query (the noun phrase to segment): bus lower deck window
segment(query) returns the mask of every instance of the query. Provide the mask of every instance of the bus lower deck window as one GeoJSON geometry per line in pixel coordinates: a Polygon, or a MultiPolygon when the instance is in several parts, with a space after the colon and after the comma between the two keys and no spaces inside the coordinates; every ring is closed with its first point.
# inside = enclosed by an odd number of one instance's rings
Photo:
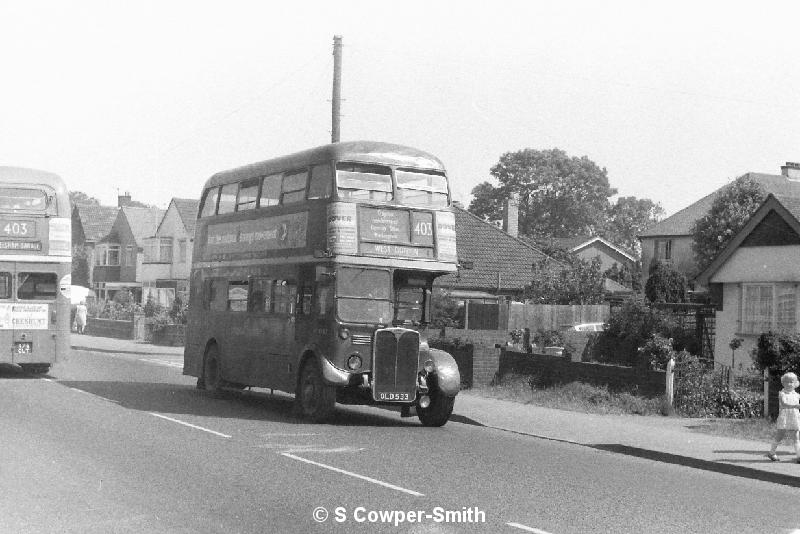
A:
{"type": "Polygon", "coordinates": [[[18,274],[19,282],[19,286],[17,296],[20,300],[48,300],[55,299],[56,295],[57,277],[56,273],[27,272],[23,272],[18,274]]]}

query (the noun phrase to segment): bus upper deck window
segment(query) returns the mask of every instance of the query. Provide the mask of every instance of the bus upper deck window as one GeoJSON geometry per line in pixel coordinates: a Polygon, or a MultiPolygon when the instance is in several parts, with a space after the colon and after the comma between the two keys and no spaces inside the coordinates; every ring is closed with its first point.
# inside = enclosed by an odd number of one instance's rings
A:
{"type": "Polygon", "coordinates": [[[308,177],[308,173],[307,169],[302,171],[296,172],[286,174],[283,179],[282,192],[282,203],[286,204],[298,202],[305,200],[305,193],[308,177]]]}
{"type": "Polygon", "coordinates": [[[342,162],[337,164],[336,168],[337,190],[340,197],[351,199],[356,199],[386,201],[392,200],[393,196],[391,176],[391,170],[384,166],[342,162]]]}
{"type": "Polygon", "coordinates": [[[43,191],[39,189],[29,189],[10,187],[2,187],[0,190],[0,209],[9,210],[44,211],[48,208],[48,195],[43,191]]]}
{"type": "Polygon", "coordinates": [[[242,211],[256,208],[256,202],[258,198],[259,184],[259,180],[249,180],[240,184],[236,205],[236,211],[242,211]]]}
{"type": "Polygon", "coordinates": [[[18,274],[19,280],[19,286],[17,296],[20,300],[50,300],[55,299],[56,295],[57,279],[56,273],[28,272],[23,272],[18,274]]]}
{"type": "Polygon", "coordinates": [[[282,176],[278,174],[264,177],[260,196],[259,207],[274,206],[280,203],[282,176]]]}
{"type": "Polygon", "coordinates": [[[404,203],[431,206],[446,206],[448,197],[447,177],[437,172],[426,172],[418,170],[404,169],[398,169],[395,174],[397,183],[399,200],[404,203]]]}
{"type": "Polygon", "coordinates": [[[327,164],[317,165],[312,168],[308,199],[330,198],[332,191],[332,180],[331,167],[327,164]]]}
{"type": "Polygon", "coordinates": [[[215,187],[206,190],[203,200],[202,206],[200,212],[200,217],[205,217],[214,215],[216,211],[217,201],[218,199],[219,187],[215,187]]]}
{"type": "Polygon", "coordinates": [[[221,189],[217,213],[219,214],[232,213],[235,209],[238,187],[238,183],[224,184],[221,189]]]}

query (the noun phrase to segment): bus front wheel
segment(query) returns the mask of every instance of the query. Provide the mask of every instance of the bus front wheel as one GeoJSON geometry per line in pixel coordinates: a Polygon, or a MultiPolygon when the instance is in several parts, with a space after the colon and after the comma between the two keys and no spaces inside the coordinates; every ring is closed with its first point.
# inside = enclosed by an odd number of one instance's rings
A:
{"type": "Polygon", "coordinates": [[[221,375],[219,352],[216,345],[212,345],[207,351],[204,359],[203,370],[203,383],[206,390],[216,393],[221,392],[223,383],[221,375]]]}
{"type": "Polygon", "coordinates": [[[317,361],[313,357],[306,360],[300,374],[296,394],[296,405],[301,416],[315,422],[321,422],[328,418],[334,409],[336,397],[335,388],[325,383],[317,361]]]}
{"type": "Polygon", "coordinates": [[[437,427],[443,426],[449,419],[452,413],[454,406],[455,397],[447,396],[438,391],[433,391],[430,397],[431,401],[430,405],[426,408],[417,407],[417,415],[421,422],[424,426],[437,427]]]}

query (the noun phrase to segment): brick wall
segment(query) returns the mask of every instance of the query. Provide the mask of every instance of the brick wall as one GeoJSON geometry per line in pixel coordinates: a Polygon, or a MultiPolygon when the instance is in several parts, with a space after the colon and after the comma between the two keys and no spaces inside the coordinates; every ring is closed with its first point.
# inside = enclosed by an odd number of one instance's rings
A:
{"type": "MultiPolygon", "coordinates": [[[[490,330],[467,330],[448,327],[439,332],[438,336],[448,339],[458,338],[461,342],[473,344],[473,366],[472,373],[473,385],[486,385],[493,381],[499,368],[499,361],[501,349],[496,348],[495,344],[504,346],[509,339],[508,333],[504,331],[490,330]]],[[[434,331],[430,334],[435,338],[438,334],[434,331]]]]}
{"type": "Polygon", "coordinates": [[[536,376],[546,382],[561,384],[577,381],[600,386],[605,385],[612,391],[634,391],[641,396],[656,397],[665,393],[665,383],[666,377],[664,371],[655,371],[643,368],[636,368],[585,362],[573,362],[563,357],[538,355],[508,351],[503,351],[499,359],[499,371],[500,377],[510,374],[536,376]]]}
{"type": "Polygon", "coordinates": [[[86,333],[90,335],[122,339],[135,339],[134,321],[125,321],[87,317],[86,333]]]}

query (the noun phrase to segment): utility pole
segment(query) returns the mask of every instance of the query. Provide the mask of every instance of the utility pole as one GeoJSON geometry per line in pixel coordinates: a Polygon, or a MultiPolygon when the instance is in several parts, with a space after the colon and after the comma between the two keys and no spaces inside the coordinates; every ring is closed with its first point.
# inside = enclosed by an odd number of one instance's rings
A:
{"type": "Polygon", "coordinates": [[[332,121],[331,142],[335,143],[340,141],[340,128],[341,82],[342,41],[342,37],[338,35],[334,37],[334,45],[333,49],[334,63],[333,85],[332,94],[332,121]]]}

